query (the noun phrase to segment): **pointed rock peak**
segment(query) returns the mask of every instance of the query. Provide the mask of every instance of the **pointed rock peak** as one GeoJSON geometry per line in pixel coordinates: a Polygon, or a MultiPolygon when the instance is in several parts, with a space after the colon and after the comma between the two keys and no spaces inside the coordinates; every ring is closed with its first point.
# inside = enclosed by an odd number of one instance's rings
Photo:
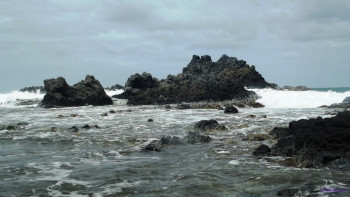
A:
{"type": "Polygon", "coordinates": [[[210,56],[208,55],[203,55],[205,56],[201,56],[201,60],[204,62],[205,61],[211,62],[212,61],[210,56]]]}
{"type": "Polygon", "coordinates": [[[237,60],[237,58],[233,57],[229,57],[228,55],[224,54],[223,54],[217,62],[218,63],[226,63],[224,62],[231,63],[235,63],[237,60]]]}
{"type": "Polygon", "coordinates": [[[91,81],[95,80],[95,77],[92,75],[86,75],[85,80],[86,81],[91,81]]]}

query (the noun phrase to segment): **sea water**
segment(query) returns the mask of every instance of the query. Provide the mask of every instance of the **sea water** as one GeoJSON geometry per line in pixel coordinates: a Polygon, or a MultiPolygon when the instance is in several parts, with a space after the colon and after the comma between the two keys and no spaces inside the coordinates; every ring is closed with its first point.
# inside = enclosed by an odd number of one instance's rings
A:
{"type": "MultiPolygon", "coordinates": [[[[298,188],[303,191],[297,195],[304,196],[311,194],[315,196],[348,196],[349,192],[324,192],[323,188],[348,190],[350,185],[350,172],[348,167],[311,169],[288,167],[279,164],[283,157],[253,157],[252,153],[256,147],[263,143],[269,145],[273,143],[268,141],[260,142],[242,141],[248,134],[265,134],[276,126],[286,127],[293,120],[321,117],[331,117],[333,109],[316,108],[321,105],[329,105],[335,102],[341,102],[345,97],[350,96],[350,92],[321,91],[312,91],[300,92],[263,89],[254,91],[261,97],[258,101],[265,105],[265,108],[238,108],[239,114],[226,114],[221,110],[200,109],[178,110],[174,108],[166,109],[161,106],[127,106],[125,100],[115,100],[114,105],[97,107],[91,106],[46,109],[40,108],[35,105],[21,106],[16,105],[16,99],[42,99],[43,94],[14,92],[0,95],[0,125],[23,123],[15,130],[0,130],[0,196],[169,196],[276,196],[277,192],[286,189],[298,188]],[[214,119],[226,126],[229,130],[209,133],[213,141],[206,144],[182,145],[173,145],[166,147],[160,152],[141,152],[142,148],[153,140],[169,135],[183,137],[192,130],[195,123],[204,119],[214,119]],[[82,129],[85,124],[98,126],[98,128],[82,129]],[[78,126],[79,132],[68,131],[71,126],[78,126]],[[252,113],[256,118],[248,118],[252,113]],[[105,112],[109,116],[100,116],[105,112]],[[154,122],[147,122],[150,117],[154,122]],[[117,113],[109,113],[112,109],[117,113]],[[54,126],[56,132],[51,132],[54,126]]],[[[106,92],[110,95],[120,92],[106,92]]]]}

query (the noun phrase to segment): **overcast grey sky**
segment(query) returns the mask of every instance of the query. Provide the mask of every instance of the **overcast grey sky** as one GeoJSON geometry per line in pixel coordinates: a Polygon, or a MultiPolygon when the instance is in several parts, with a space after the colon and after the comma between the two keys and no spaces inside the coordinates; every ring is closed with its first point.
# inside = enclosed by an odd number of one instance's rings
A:
{"type": "Polygon", "coordinates": [[[132,73],[147,71],[159,78],[163,78],[170,74],[177,74],[189,63],[193,54],[202,55],[209,54],[215,61],[223,54],[243,59],[250,65],[254,65],[267,81],[282,85],[306,85],[310,87],[323,87],[350,86],[350,0],[296,0],[292,1],[264,0],[219,0],[215,1],[195,0],[172,0],[166,1],[154,0],[0,0],[0,92],[7,91],[33,85],[43,85],[43,79],[64,76],[71,85],[83,79],[86,74],[93,74],[105,87],[118,83],[123,84],[132,73]]]}

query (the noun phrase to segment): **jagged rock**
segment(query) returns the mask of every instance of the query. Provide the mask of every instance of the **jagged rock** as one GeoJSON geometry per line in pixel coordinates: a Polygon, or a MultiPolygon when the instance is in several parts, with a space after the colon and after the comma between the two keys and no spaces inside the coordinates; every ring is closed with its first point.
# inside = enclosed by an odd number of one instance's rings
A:
{"type": "Polygon", "coordinates": [[[228,106],[227,108],[226,106],[224,113],[238,113],[238,109],[233,106],[228,106]]]}
{"type": "Polygon", "coordinates": [[[194,125],[194,129],[202,132],[216,130],[227,130],[227,128],[223,125],[219,124],[216,120],[210,119],[212,120],[202,120],[198,122],[194,125]]]}
{"type": "Polygon", "coordinates": [[[52,79],[44,80],[45,87],[46,93],[43,100],[40,102],[39,106],[47,108],[58,107],[69,107],[76,106],[93,105],[97,106],[102,105],[109,105],[113,104],[112,99],[108,96],[106,94],[102,86],[99,81],[94,78],[93,76],[87,75],[86,79],[78,83],[73,86],[68,85],[63,77],[60,77],[56,79],[52,79]]]}
{"type": "Polygon", "coordinates": [[[235,99],[244,99],[249,98],[254,100],[257,96],[254,92],[248,91],[243,87],[257,87],[261,88],[268,87],[272,87],[272,84],[267,83],[261,75],[256,71],[254,66],[247,65],[245,61],[224,55],[216,62],[212,62],[211,57],[206,55],[201,57],[194,55],[190,63],[183,69],[182,73],[175,76],[171,75],[160,81],[154,78],[149,74],[145,73],[141,75],[137,74],[131,76],[128,80],[125,86],[125,91],[121,94],[112,97],[123,99],[128,99],[128,104],[140,105],[145,104],[165,104],[187,102],[210,101],[219,101],[235,99]]]}
{"type": "Polygon", "coordinates": [[[298,86],[294,87],[290,86],[285,86],[281,89],[285,90],[294,91],[307,91],[311,90],[311,89],[305,86],[298,86]]]}
{"type": "Polygon", "coordinates": [[[350,111],[339,112],[335,117],[322,119],[321,117],[307,120],[303,119],[296,121],[289,122],[289,127],[284,130],[276,131],[272,132],[272,134],[281,138],[272,147],[270,152],[274,155],[278,155],[291,157],[295,163],[296,166],[318,166],[325,165],[334,160],[339,159],[350,159],[350,155],[348,153],[350,150],[350,111]]]}

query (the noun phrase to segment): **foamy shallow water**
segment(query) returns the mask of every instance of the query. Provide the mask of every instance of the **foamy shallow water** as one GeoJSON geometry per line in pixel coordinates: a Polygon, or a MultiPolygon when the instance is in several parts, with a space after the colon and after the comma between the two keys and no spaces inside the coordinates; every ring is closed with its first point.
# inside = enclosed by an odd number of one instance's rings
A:
{"type": "Polygon", "coordinates": [[[327,109],[313,108],[239,108],[240,114],[225,114],[220,110],[167,110],[159,106],[127,106],[123,100],[116,100],[114,105],[97,107],[90,106],[54,109],[45,109],[34,107],[0,107],[0,124],[15,124],[19,122],[29,123],[16,131],[0,130],[0,196],[276,196],[278,191],[291,188],[299,188],[305,191],[301,196],[311,193],[317,196],[344,196],[345,193],[326,193],[321,191],[322,188],[335,189],[350,188],[350,171],[341,169],[304,169],[282,166],[277,163],[284,159],[280,157],[252,157],[253,150],[262,143],[272,145],[270,141],[260,142],[241,141],[249,134],[265,134],[276,126],[287,126],[289,122],[303,118],[332,117],[326,114],[327,109]],[[229,130],[210,133],[213,141],[207,144],[169,146],[160,152],[142,152],[141,149],[151,141],[169,135],[184,137],[193,127],[196,122],[203,119],[215,119],[229,130]],[[87,130],[80,128],[86,124],[100,126],[87,130]],[[79,127],[79,133],[69,132],[71,126],[79,127]],[[248,118],[253,113],[257,118],[248,118]],[[51,132],[52,127],[56,127],[56,132],[51,132]],[[108,113],[113,109],[118,113],[108,113]],[[100,116],[107,111],[108,116],[100,116]],[[147,122],[150,117],[154,122],[147,122]]]}
{"type": "Polygon", "coordinates": [[[275,196],[278,191],[288,188],[303,187],[308,183],[310,188],[316,190],[324,186],[342,188],[350,187],[349,172],[326,169],[301,169],[282,166],[277,163],[282,158],[261,158],[252,156],[252,150],[263,142],[241,141],[249,134],[260,133],[264,134],[276,126],[287,126],[290,121],[302,118],[327,117],[325,109],[274,109],[264,108],[260,109],[246,108],[239,109],[240,113],[232,115],[225,114],[220,110],[168,110],[154,106],[136,106],[132,107],[121,104],[111,106],[95,107],[89,106],[57,109],[25,108],[4,108],[0,112],[2,124],[25,122],[30,123],[21,129],[14,131],[1,130],[0,134],[1,144],[0,171],[0,196],[41,196],[201,196],[275,196]],[[151,141],[167,135],[182,137],[192,130],[194,123],[203,119],[215,119],[227,126],[230,130],[211,133],[213,141],[207,144],[169,146],[161,152],[141,152],[140,150],[151,141]],[[82,129],[77,133],[68,132],[68,128],[74,125],[80,127],[86,124],[92,125],[96,124],[101,128],[86,130],[82,129]],[[107,117],[100,115],[112,109],[118,113],[108,113],[107,117]],[[59,128],[57,132],[50,132],[52,126],[59,128]],[[258,118],[246,118],[252,113],[258,118]],[[155,122],[147,122],[150,117],[155,122]],[[64,118],[57,118],[60,114],[64,118]],[[70,116],[76,114],[75,118],[70,116]]]}

